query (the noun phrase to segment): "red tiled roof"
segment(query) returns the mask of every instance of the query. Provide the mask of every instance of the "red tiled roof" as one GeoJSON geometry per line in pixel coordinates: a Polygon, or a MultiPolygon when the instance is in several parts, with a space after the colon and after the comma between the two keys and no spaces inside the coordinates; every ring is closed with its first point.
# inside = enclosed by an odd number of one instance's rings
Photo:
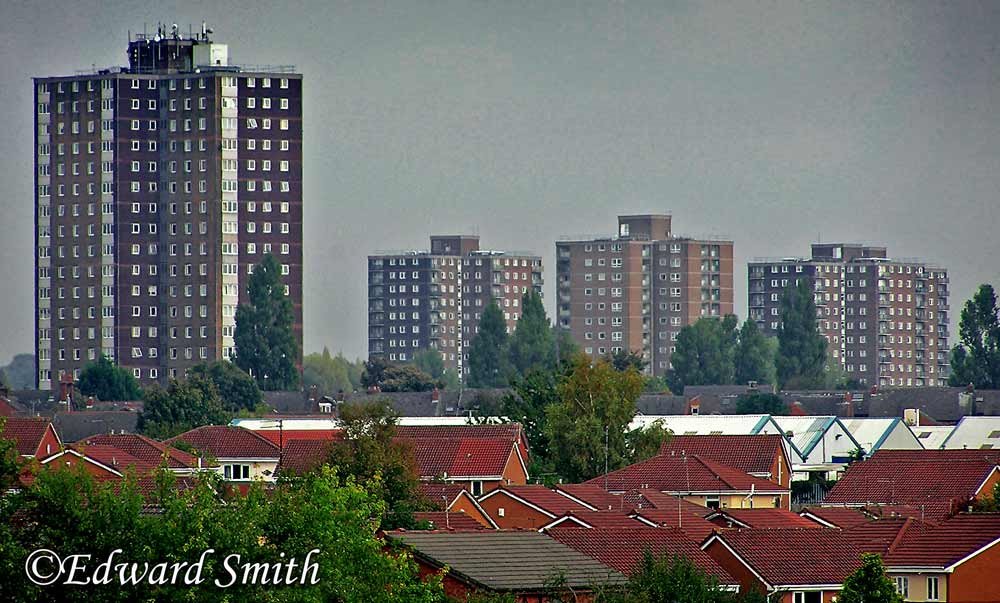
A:
{"type": "Polygon", "coordinates": [[[457,483],[421,482],[419,485],[419,490],[421,494],[430,504],[434,506],[435,510],[442,511],[455,500],[458,495],[463,491],[467,491],[465,485],[457,483]]]}
{"type": "MultiPolygon", "coordinates": [[[[752,488],[759,492],[783,492],[788,491],[771,481],[754,477],[735,469],[696,455],[684,456],[658,455],[647,460],[609,473],[606,482],[610,491],[622,491],[633,489],[651,488],[664,492],[749,492],[752,488]]],[[[600,476],[584,483],[603,485],[605,481],[605,476],[600,476]]]]}
{"type": "Polygon", "coordinates": [[[287,442],[277,472],[281,474],[303,475],[312,471],[323,465],[331,455],[333,442],[318,440],[294,440],[287,442]]]}
{"type": "Polygon", "coordinates": [[[891,518],[871,521],[843,530],[849,539],[862,551],[878,553],[883,555],[892,550],[899,539],[907,532],[915,527],[923,528],[932,524],[924,522],[911,518],[891,518]]]}
{"type": "Polygon", "coordinates": [[[560,523],[552,529],[573,528],[585,529],[588,525],[591,528],[625,528],[645,526],[644,524],[627,513],[615,511],[570,511],[563,514],[558,518],[553,520],[550,524],[564,518],[569,518],[560,523]]]}
{"type": "Polygon", "coordinates": [[[1000,514],[984,514],[959,514],[944,521],[937,526],[923,525],[908,530],[885,559],[886,566],[895,567],[923,567],[946,568],[984,547],[1000,540],[1000,514]]]}
{"type": "Polygon", "coordinates": [[[852,464],[823,501],[823,506],[838,505],[862,506],[874,503],[919,509],[927,519],[941,519],[957,511],[972,498],[983,483],[996,468],[996,460],[978,450],[933,450],[889,451],[879,450],[870,459],[852,464]]]}
{"type": "Polygon", "coordinates": [[[660,454],[679,454],[683,451],[688,455],[696,455],[722,464],[747,473],[770,473],[775,456],[784,454],[784,437],[778,434],[759,435],[678,435],[671,438],[661,446],[660,454]]]}
{"type": "Polygon", "coordinates": [[[623,496],[610,493],[606,491],[603,487],[596,484],[562,484],[555,486],[556,490],[563,492],[576,499],[583,501],[599,510],[617,510],[621,511],[631,509],[625,507],[625,502],[623,496]]]}
{"type": "Polygon", "coordinates": [[[0,433],[0,437],[14,441],[19,455],[24,456],[31,456],[35,455],[47,430],[51,424],[51,420],[36,418],[30,418],[10,417],[5,419],[5,423],[0,433]]]}
{"type": "Polygon", "coordinates": [[[500,495],[504,492],[523,500],[544,510],[555,516],[559,516],[570,511],[585,511],[592,510],[543,485],[522,485],[520,486],[502,486],[484,495],[480,500],[492,496],[500,495]]]}
{"type": "Polygon", "coordinates": [[[513,442],[501,439],[477,438],[401,438],[397,438],[411,445],[416,463],[421,477],[431,477],[444,476],[448,478],[501,476],[507,463],[514,446],[513,442]]]}
{"type": "Polygon", "coordinates": [[[299,440],[318,441],[332,441],[340,437],[340,430],[334,429],[312,430],[274,429],[262,429],[253,431],[276,445],[282,445],[286,447],[293,441],[299,440]]]}
{"type": "Polygon", "coordinates": [[[687,558],[699,569],[716,578],[722,586],[739,584],[732,576],[685,534],[679,530],[640,526],[625,528],[620,527],[587,529],[556,528],[546,532],[550,537],[625,574],[630,574],[637,569],[647,551],[655,556],[678,556],[687,558]]]}
{"type": "Polygon", "coordinates": [[[704,519],[701,515],[693,513],[682,504],[679,513],[677,508],[640,509],[633,512],[632,516],[653,524],[659,527],[680,529],[692,539],[700,542],[714,532],[718,531],[718,526],[704,519]]]}
{"type": "Polygon", "coordinates": [[[80,450],[86,450],[85,446],[96,444],[110,446],[121,450],[138,459],[159,466],[165,459],[167,467],[174,469],[194,469],[200,467],[198,458],[190,454],[138,434],[95,435],[79,443],[85,447],[80,450]]]}
{"type": "Polygon", "coordinates": [[[846,534],[838,529],[789,528],[785,529],[763,529],[729,530],[718,533],[714,538],[721,539],[745,561],[771,587],[820,584],[842,584],[843,580],[861,566],[860,557],[862,552],[846,534]]]}
{"type": "Polygon", "coordinates": [[[820,524],[805,518],[789,510],[778,508],[757,508],[753,509],[722,509],[706,517],[707,520],[723,527],[730,527],[747,528],[820,528],[820,524]]]}
{"type": "Polygon", "coordinates": [[[415,520],[420,521],[426,521],[430,523],[433,530],[458,531],[478,531],[492,529],[483,525],[471,517],[462,512],[454,512],[434,511],[432,512],[415,512],[413,515],[415,520]]]}
{"type": "Polygon", "coordinates": [[[861,508],[841,507],[809,507],[802,510],[803,515],[807,514],[812,515],[834,527],[846,529],[872,521],[872,517],[868,516],[861,508]]]}
{"type": "Polygon", "coordinates": [[[163,442],[168,445],[172,445],[176,442],[181,441],[188,444],[198,451],[211,455],[217,458],[231,458],[278,459],[280,451],[277,445],[272,443],[257,432],[242,428],[218,425],[201,426],[163,442]]]}
{"type": "Polygon", "coordinates": [[[7,398],[0,396],[0,417],[12,417],[17,411],[7,398]]]}
{"type": "Polygon", "coordinates": [[[123,473],[130,468],[140,475],[148,474],[156,470],[159,464],[138,458],[119,448],[104,444],[91,444],[87,445],[74,445],[70,447],[82,455],[114,470],[123,473]]]}

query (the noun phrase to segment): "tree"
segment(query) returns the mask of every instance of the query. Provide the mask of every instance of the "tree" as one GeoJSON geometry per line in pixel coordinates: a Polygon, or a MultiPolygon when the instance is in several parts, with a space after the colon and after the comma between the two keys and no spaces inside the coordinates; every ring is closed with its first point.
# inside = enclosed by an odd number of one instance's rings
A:
{"type": "Polygon", "coordinates": [[[428,391],[441,386],[440,382],[435,380],[415,366],[410,364],[392,365],[385,369],[382,382],[379,384],[382,391],[389,392],[411,392],[428,391]]]}
{"type": "Polygon", "coordinates": [[[683,602],[688,603],[733,603],[737,601],[766,603],[766,596],[754,590],[738,595],[724,590],[719,584],[717,579],[704,573],[687,558],[682,556],[656,557],[647,552],[627,583],[625,601],[631,603],[683,602]]]}
{"type": "Polygon", "coordinates": [[[526,375],[531,369],[553,370],[556,365],[555,337],[545,312],[541,297],[533,288],[529,288],[522,298],[521,307],[521,314],[509,343],[509,356],[511,367],[518,375],[526,375]]]}
{"type": "Polygon", "coordinates": [[[551,459],[558,474],[570,482],[582,481],[605,473],[605,466],[609,470],[617,469],[631,462],[633,458],[626,433],[636,410],[635,402],[643,390],[643,378],[635,371],[618,372],[608,363],[600,360],[592,364],[586,356],[579,355],[574,363],[572,373],[557,386],[559,401],[546,407],[546,431],[551,459]]]}
{"type": "Polygon", "coordinates": [[[198,364],[188,370],[188,376],[206,379],[212,382],[218,391],[223,408],[229,412],[234,413],[244,410],[254,411],[263,401],[262,394],[255,381],[246,373],[229,361],[216,361],[215,362],[198,364]]]}
{"type": "Polygon", "coordinates": [[[816,320],[816,305],[809,279],[798,279],[797,284],[790,285],[783,293],[780,304],[780,322],[777,337],[779,345],[775,363],[778,382],[782,387],[807,389],[823,387],[826,356],[826,339],[818,332],[816,320]]]}
{"type": "Polygon", "coordinates": [[[862,566],[844,580],[843,588],[838,598],[838,603],[902,603],[903,599],[897,591],[893,583],[885,573],[885,569],[880,555],[869,553],[861,554],[862,566]]]}
{"type": "Polygon", "coordinates": [[[767,414],[779,416],[788,414],[788,409],[782,398],[774,394],[756,392],[758,393],[745,394],[738,397],[735,410],[736,414],[767,414]]]}
{"type": "Polygon", "coordinates": [[[549,443],[547,429],[547,416],[546,409],[560,400],[558,388],[560,380],[560,375],[552,371],[535,370],[514,382],[511,392],[505,393],[500,403],[500,414],[522,425],[531,453],[532,463],[537,466],[530,472],[534,474],[551,469],[545,466],[549,456],[549,443]]]}
{"type": "Polygon", "coordinates": [[[676,350],[671,356],[672,367],[667,376],[667,382],[671,391],[682,392],[685,385],[700,385],[731,384],[734,378],[735,330],[737,323],[736,316],[729,315],[721,320],[713,318],[701,318],[692,325],[688,325],[682,328],[677,337],[676,350]]]}
{"type": "Polygon", "coordinates": [[[17,482],[20,468],[19,463],[19,456],[16,442],[3,436],[6,421],[6,417],[0,415],[0,493],[5,492],[17,482]]]}
{"type": "Polygon", "coordinates": [[[230,415],[225,412],[218,390],[213,382],[206,378],[195,376],[191,376],[184,381],[172,380],[166,390],[155,386],[146,391],[143,410],[139,417],[138,429],[143,433],[157,439],[166,439],[200,426],[226,424],[230,419],[230,415]]]}
{"type": "Polygon", "coordinates": [[[102,355],[96,362],[86,365],[81,372],[78,382],[80,393],[86,396],[93,396],[102,401],[120,401],[137,400],[142,396],[142,392],[135,377],[126,369],[115,365],[107,356],[102,355]]]}
{"type": "Polygon", "coordinates": [[[262,391],[291,390],[299,385],[299,377],[296,367],[299,351],[293,330],[295,318],[291,299],[285,295],[284,285],[281,280],[281,266],[272,254],[266,254],[261,262],[255,266],[248,283],[249,304],[241,304],[236,311],[235,345],[233,362],[253,377],[262,391]]]}
{"type": "Polygon", "coordinates": [[[979,389],[1000,389],[1000,317],[997,306],[997,298],[992,285],[982,284],[972,299],[966,302],[961,314],[959,334],[960,342],[953,347],[951,355],[951,374],[948,382],[954,386],[965,386],[970,384],[979,389]]]}
{"type": "Polygon", "coordinates": [[[414,526],[413,512],[421,510],[424,504],[419,487],[419,478],[412,450],[408,444],[395,439],[398,417],[388,404],[344,404],[341,409],[342,439],[334,443],[329,462],[342,479],[352,479],[363,485],[385,502],[383,525],[384,529],[409,528],[414,526]]]}
{"type": "Polygon", "coordinates": [[[620,350],[611,352],[603,358],[610,363],[617,371],[625,371],[633,369],[640,373],[644,372],[648,365],[648,361],[643,358],[641,353],[636,351],[620,349],[620,350]]]}
{"type": "Polygon", "coordinates": [[[436,350],[430,349],[416,352],[413,357],[413,365],[431,378],[441,389],[457,389],[459,384],[458,376],[456,371],[446,369],[444,363],[444,357],[442,353],[436,350]]]}
{"type": "MultiPolygon", "coordinates": [[[[508,361],[508,340],[507,327],[501,310],[494,299],[486,308],[481,315],[477,333],[472,340],[469,352],[469,370],[468,385],[473,388],[494,387],[506,387],[507,377],[510,371],[508,361]]],[[[523,318],[518,328],[523,325],[523,318]]]]}
{"type": "Polygon", "coordinates": [[[380,387],[385,378],[384,373],[392,365],[383,357],[371,357],[365,364],[361,379],[361,382],[364,387],[380,387]]]}
{"type": "Polygon", "coordinates": [[[322,354],[313,353],[305,356],[303,363],[303,381],[307,388],[316,387],[320,394],[335,395],[340,392],[352,392],[361,385],[361,374],[363,367],[359,360],[357,367],[340,354],[332,358],[328,348],[324,347],[322,354]]]}
{"type": "Polygon", "coordinates": [[[35,370],[34,368],[35,358],[33,354],[26,354],[22,353],[14,356],[10,364],[0,369],[0,373],[6,375],[6,382],[8,387],[13,390],[24,389],[29,389],[35,387],[35,370]]]}
{"type": "Polygon", "coordinates": [[[738,342],[734,357],[734,381],[738,384],[745,384],[751,381],[762,383],[773,383],[774,373],[774,362],[773,349],[768,343],[768,338],[761,332],[753,319],[746,319],[739,331],[738,342]]]}

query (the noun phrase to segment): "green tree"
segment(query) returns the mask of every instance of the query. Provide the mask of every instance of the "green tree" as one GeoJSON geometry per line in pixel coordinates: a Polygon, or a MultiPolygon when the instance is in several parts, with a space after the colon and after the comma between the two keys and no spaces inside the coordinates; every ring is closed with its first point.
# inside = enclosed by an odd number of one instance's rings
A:
{"type": "Polygon", "coordinates": [[[545,312],[541,297],[533,288],[529,288],[522,298],[521,305],[521,314],[508,346],[511,368],[518,375],[525,375],[531,370],[554,370],[556,366],[556,342],[554,333],[545,312]]]}
{"type": "Polygon", "coordinates": [[[777,336],[779,346],[775,364],[778,382],[782,387],[807,389],[823,387],[824,381],[824,369],[827,357],[826,339],[818,332],[816,318],[816,307],[813,292],[808,279],[799,279],[797,284],[790,285],[783,293],[780,304],[780,323],[777,336]]]}
{"type": "Polygon", "coordinates": [[[501,310],[494,299],[482,312],[477,333],[472,340],[469,352],[469,368],[468,385],[473,388],[496,387],[505,387],[510,370],[508,362],[508,341],[507,326],[501,310]]]}
{"type": "Polygon", "coordinates": [[[206,379],[212,382],[218,391],[223,407],[226,411],[234,413],[243,410],[254,411],[263,401],[262,394],[255,381],[248,374],[232,363],[227,361],[216,361],[211,363],[204,363],[193,366],[188,371],[188,376],[206,379]]]}
{"type": "Polygon", "coordinates": [[[902,603],[903,599],[897,592],[894,585],[885,572],[881,557],[876,554],[866,553],[861,555],[862,565],[844,581],[843,588],[838,598],[838,603],[902,603]]]}
{"type": "Polygon", "coordinates": [[[281,266],[272,254],[266,254],[261,262],[255,266],[248,283],[249,304],[240,304],[236,312],[235,345],[233,362],[253,377],[261,389],[266,391],[295,389],[299,383],[299,377],[296,367],[299,351],[293,330],[294,322],[294,313],[291,299],[286,296],[281,278],[281,266]]]}
{"type": "Polygon", "coordinates": [[[444,378],[446,370],[444,364],[442,353],[436,350],[429,350],[421,350],[414,353],[412,364],[417,368],[435,380],[442,381],[444,378]]]}
{"type": "Polygon", "coordinates": [[[409,528],[414,526],[413,512],[423,509],[424,503],[419,488],[419,477],[411,446],[395,438],[398,417],[389,405],[376,403],[362,405],[346,404],[341,407],[341,420],[344,438],[334,443],[329,463],[343,480],[352,479],[363,485],[385,502],[383,525],[386,529],[409,528]]]}
{"type": "Polygon", "coordinates": [[[6,417],[0,416],[0,492],[5,492],[17,482],[20,468],[19,461],[19,456],[16,444],[13,440],[3,437],[6,421],[6,417]]]}
{"type": "Polygon", "coordinates": [[[182,381],[172,380],[166,389],[155,386],[147,390],[144,399],[143,410],[139,416],[138,429],[143,433],[156,439],[166,439],[200,426],[226,424],[230,420],[230,416],[223,407],[218,390],[212,381],[198,376],[192,376],[182,381]]]}
{"type": "Polygon", "coordinates": [[[672,367],[667,376],[667,382],[671,391],[681,393],[686,385],[709,385],[734,383],[734,362],[737,320],[735,316],[729,315],[721,320],[713,318],[701,318],[693,324],[683,327],[679,333],[676,342],[676,350],[671,356],[672,367]]]}
{"type": "Polygon", "coordinates": [[[972,299],[966,302],[961,314],[959,333],[961,341],[953,347],[951,355],[949,383],[954,386],[965,386],[970,384],[979,389],[1000,389],[1000,315],[998,315],[997,298],[993,287],[988,284],[982,284],[972,299]]]}
{"type": "Polygon", "coordinates": [[[81,372],[78,382],[79,392],[85,396],[93,396],[102,401],[122,401],[137,400],[142,396],[142,392],[135,377],[126,369],[115,365],[107,356],[102,355],[100,359],[85,366],[81,372]]]}
{"type": "Polygon", "coordinates": [[[22,353],[14,356],[10,364],[0,369],[0,373],[6,374],[6,382],[8,387],[13,390],[24,389],[29,389],[35,387],[35,371],[34,367],[35,359],[34,355],[22,353]]]}
{"type": "Polygon", "coordinates": [[[643,378],[634,370],[623,372],[616,371],[609,363],[600,360],[593,364],[583,355],[577,357],[570,375],[558,385],[559,402],[546,406],[546,431],[551,459],[558,474],[570,482],[582,481],[603,474],[606,466],[609,470],[617,469],[633,461],[633,452],[629,449],[628,426],[636,412],[635,403],[643,388],[643,378]]]}
{"type": "Polygon", "coordinates": [[[350,363],[339,354],[336,358],[331,356],[328,348],[324,347],[323,352],[309,354],[304,357],[303,364],[303,381],[306,388],[316,387],[321,394],[334,395],[342,391],[347,392],[353,391],[356,386],[351,380],[350,363]]]}
{"type": "Polygon", "coordinates": [[[549,457],[549,446],[546,409],[560,400],[558,388],[562,376],[552,371],[533,370],[513,383],[512,390],[504,395],[500,402],[500,414],[522,425],[530,449],[533,466],[531,474],[545,473],[552,469],[546,464],[549,457]]]}
{"type": "Polygon", "coordinates": [[[774,383],[774,363],[773,348],[768,343],[768,338],[761,332],[753,319],[746,319],[739,331],[738,342],[734,358],[734,381],[738,384],[745,384],[751,381],[755,381],[759,383],[774,383]]]}
{"type": "Polygon", "coordinates": [[[361,380],[364,387],[380,387],[385,378],[385,371],[392,366],[386,358],[382,357],[371,357],[365,364],[361,380]]]}
{"type": "Polygon", "coordinates": [[[560,371],[565,371],[571,368],[574,358],[583,351],[574,340],[568,329],[554,325],[552,329],[555,346],[555,355],[557,366],[560,371]]]}
{"type": "Polygon", "coordinates": [[[640,352],[629,350],[620,349],[620,350],[611,352],[606,355],[604,359],[612,365],[617,371],[625,371],[633,369],[640,373],[645,371],[649,363],[645,360],[640,352]]]}
{"type": "Polygon", "coordinates": [[[779,416],[788,414],[788,408],[782,398],[775,394],[758,392],[756,393],[745,394],[738,397],[735,410],[736,414],[767,414],[779,416]]]}
{"type": "Polygon", "coordinates": [[[383,380],[380,385],[382,391],[389,392],[411,392],[428,391],[441,386],[441,382],[434,379],[415,366],[410,364],[388,366],[383,375],[383,380]]]}
{"type": "Polygon", "coordinates": [[[699,603],[729,603],[738,601],[766,603],[766,597],[753,591],[739,596],[723,589],[716,578],[708,575],[695,566],[689,559],[680,556],[662,557],[655,557],[647,551],[628,582],[625,599],[628,603],[649,603],[672,602],[699,603]]]}

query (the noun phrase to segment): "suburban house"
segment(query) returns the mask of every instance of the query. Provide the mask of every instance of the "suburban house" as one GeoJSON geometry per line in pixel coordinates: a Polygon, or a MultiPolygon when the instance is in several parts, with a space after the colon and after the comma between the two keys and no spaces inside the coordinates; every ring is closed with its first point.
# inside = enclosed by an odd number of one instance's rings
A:
{"type": "Polygon", "coordinates": [[[520,528],[537,530],[569,512],[598,511],[596,507],[568,495],[563,491],[551,489],[541,485],[523,485],[519,486],[502,486],[490,491],[478,498],[479,504],[496,525],[502,529],[520,528]]]}
{"type": "Polygon", "coordinates": [[[78,451],[86,455],[90,455],[90,448],[94,447],[96,451],[100,450],[102,454],[109,454],[111,450],[127,454],[145,465],[156,467],[164,467],[177,475],[186,475],[198,472],[208,466],[198,457],[142,435],[134,434],[110,434],[94,436],[78,443],[73,447],[78,451]]]}
{"type": "Polygon", "coordinates": [[[423,496],[433,507],[438,512],[463,513],[485,527],[495,529],[499,527],[480,505],[474,496],[462,485],[453,483],[421,482],[420,491],[423,496]]]}
{"type": "Polygon", "coordinates": [[[138,418],[140,413],[128,410],[120,410],[80,411],[58,411],[53,418],[53,424],[64,443],[72,443],[98,435],[132,433],[137,433],[138,418]]]}
{"type": "Polygon", "coordinates": [[[687,501],[710,508],[744,508],[771,507],[790,508],[790,490],[771,481],[756,477],[697,455],[688,455],[672,451],[592,479],[584,483],[603,485],[612,493],[624,493],[630,490],[651,489],[673,496],[683,497],[687,501]]]}
{"type": "Polygon", "coordinates": [[[735,591],[739,589],[739,582],[683,532],[677,529],[661,528],[637,525],[636,527],[623,527],[586,529],[556,528],[545,532],[552,538],[626,575],[630,575],[640,568],[644,557],[647,552],[655,557],[684,557],[704,573],[716,579],[722,588],[735,591]]]}
{"type": "Polygon", "coordinates": [[[768,480],[786,488],[790,487],[791,479],[791,465],[783,436],[776,434],[757,434],[753,435],[676,435],[668,440],[661,448],[660,454],[681,453],[696,455],[741,471],[752,476],[768,480]]]}
{"type": "Polygon", "coordinates": [[[387,534],[387,538],[410,549],[422,576],[438,574],[447,568],[443,581],[446,596],[465,601],[470,594],[481,593],[509,594],[520,603],[545,603],[554,599],[566,600],[566,590],[571,590],[575,601],[582,603],[592,601],[593,587],[601,585],[621,585],[627,580],[624,575],[599,561],[536,531],[484,531],[470,532],[448,531],[398,531],[387,534]]]}
{"type": "Polygon", "coordinates": [[[195,454],[204,459],[212,459],[218,466],[218,470],[226,481],[237,482],[248,482],[258,480],[273,482],[281,454],[279,447],[257,433],[243,428],[215,425],[196,428],[163,442],[170,446],[181,444],[189,448],[195,454]]]}
{"type": "Polygon", "coordinates": [[[1000,514],[959,514],[937,525],[907,531],[896,546],[885,556],[886,571],[906,601],[920,602],[929,601],[960,602],[964,603],[1000,601],[1000,583],[997,573],[1000,568],[1000,514]]]}
{"type": "Polygon", "coordinates": [[[45,458],[62,450],[62,443],[51,422],[47,419],[37,418],[7,417],[0,431],[0,437],[14,441],[19,456],[23,459],[45,458]]]}
{"type": "Polygon", "coordinates": [[[965,416],[957,423],[941,447],[947,449],[991,450],[996,449],[1000,452],[1000,416],[965,416]]]}
{"type": "Polygon", "coordinates": [[[1000,451],[970,450],[880,450],[869,459],[852,464],[822,502],[822,506],[861,507],[883,506],[898,514],[924,518],[928,520],[940,520],[964,509],[975,499],[991,493],[994,485],[1000,481],[1000,451]]]}
{"type": "Polygon", "coordinates": [[[924,450],[924,446],[907,423],[899,417],[887,418],[841,418],[840,422],[844,425],[868,457],[881,449],[892,450],[924,450]]]}

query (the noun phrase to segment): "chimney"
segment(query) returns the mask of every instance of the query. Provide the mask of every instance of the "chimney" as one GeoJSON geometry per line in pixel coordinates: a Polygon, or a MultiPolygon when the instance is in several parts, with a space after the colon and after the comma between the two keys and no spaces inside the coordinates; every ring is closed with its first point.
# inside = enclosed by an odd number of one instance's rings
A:
{"type": "Polygon", "coordinates": [[[687,415],[700,415],[700,396],[695,396],[688,401],[687,406],[687,415]]]}
{"type": "Polygon", "coordinates": [[[442,412],[441,397],[439,389],[436,386],[431,393],[431,403],[433,407],[435,416],[441,416],[442,412]]]}
{"type": "Polygon", "coordinates": [[[846,407],[844,416],[847,418],[854,418],[855,414],[854,404],[853,399],[853,394],[850,392],[845,392],[844,397],[844,403],[846,407]]]}

